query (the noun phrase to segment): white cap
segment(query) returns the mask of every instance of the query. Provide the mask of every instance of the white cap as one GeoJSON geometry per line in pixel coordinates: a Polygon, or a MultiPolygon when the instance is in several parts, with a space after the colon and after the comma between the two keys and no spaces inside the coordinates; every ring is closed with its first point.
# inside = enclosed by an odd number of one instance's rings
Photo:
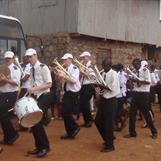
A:
{"type": "Polygon", "coordinates": [[[26,50],[25,55],[26,56],[31,56],[37,54],[36,50],[32,48],[30,48],[26,50]]]}
{"type": "Polygon", "coordinates": [[[144,67],[148,65],[148,62],[146,60],[142,60],[144,61],[141,61],[141,66],[144,67]]]}
{"type": "Polygon", "coordinates": [[[81,57],[87,56],[91,56],[91,55],[88,51],[84,51],[80,56],[81,57]]]}
{"type": "Polygon", "coordinates": [[[68,53],[64,54],[64,56],[60,59],[66,59],[70,58],[73,59],[73,58],[72,54],[68,53]]]}
{"type": "Polygon", "coordinates": [[[6,51],[4,55],[4,58],[13,58],[14,57],[14,53],[11,51],[6,51]]]}

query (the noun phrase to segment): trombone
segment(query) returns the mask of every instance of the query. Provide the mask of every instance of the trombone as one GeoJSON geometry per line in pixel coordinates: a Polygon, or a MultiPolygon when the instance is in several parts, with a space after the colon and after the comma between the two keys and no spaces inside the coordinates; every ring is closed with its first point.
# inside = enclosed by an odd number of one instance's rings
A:
{"type": "MultiPolygon", "coordinates": [[[[98,69],[96,64],[92,64],[92,71],[90,69],[84,65],[79,61],[78,62],[77,58],[74,58],[73,60],[77,66],[78,66],[81,72],[82,73],[89,79],[94,83],[92,84],[98,85],[96,84],[106,86],[106,84],[103,78],[102,77],[101,73],[100,73],[99,69],[98,69]],[[91,74],[90,76],[91,72],[94,72],[95,74],[95,76],[91,76],[91,74]]],[[[100,95],[102,95],[104,91],[104,89],[103,91],[100,87],[96,87],[96,92],[100,95]]]]}
{"type": "Polygon", "coordinates": [[[60,64],[57,59],[59,58],[56,57],[52,62],[52,64],[55,64],[55,67],[53,69],[54,73],[58,75],[61,73],[63,73],[65,77],[66,74],[70,79],[70,75],[69,72],[67,72],[65,68],[64,69],[63,65],[60,64]]]}
{"type": "Polygon", "coordinates": [[[79,62],[77,58],[73,58],[73,61],[77,66],[82,74],[88,77],[88,79],[91,79],[90,74],[92,71],[81,62],[80,61],[79,62]]]}
{"type": "MultiPolygon", "coordinates": [[[[102,76],[101,73],[105,71],[103,70],[99,71],[99,70],[96,64],[95,63],[93,70],[94,68],[94,71],[96,75],[96,81],[95,85],[96,85],[99,84],[97,85],[107,86],[107,85],[102,76]]],[[[102,95],[104,93],[105,89],[102,89],[102,88],[98,86],[99,87],[95,87],[96,92],[100,95],[102,95]]]]}

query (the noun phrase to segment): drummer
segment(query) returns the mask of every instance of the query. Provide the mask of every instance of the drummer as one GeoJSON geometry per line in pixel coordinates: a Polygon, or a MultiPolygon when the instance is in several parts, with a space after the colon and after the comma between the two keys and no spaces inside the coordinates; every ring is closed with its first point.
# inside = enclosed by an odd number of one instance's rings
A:
{"type": "MultiPolygon", "coordinates": [[[[42,109],[44,113],[46,113],[48,109],[49,106],[50,108],[50,88],[52,84],[52,81],[50,71],[47,65],[41,63],[38,59],[37,52],[33,48],[29,48],[31,49],[26,50],[25,56],[27,56],[32,67],[30,72],[31,84],[32,88],[28,88],[28,93],[33,95],[37,100],[38,102],[38,106],[42,109]]],[[[40,122],[32,127],[32,130],[33,136],[35,140],[35,149],[27,152],[29,153],[27,154],[32,154],[37,156],[38,157],[44,157],[49,151],[49,143],[48,138],[46,134],[45,130],[43,126],[43,120],[40,121],[40,122]]]]}
{"type": "Polygon", "coordinates": [[[0,109],[0,121],[2,128],[4,136],[3,140],[0,141],[0,144],[5,144],[9,145],[12,144],[18,139],[19,135],[14,128],[10,120],[10,116],[8,112],[9,109],[13,107],[17,98],[20,81],[21,73],[19,68],[15,65],[14,64],[14,53],[11,51],[6,51],[4,57],[4,62],[6,65],[7,70],[9,67],[10,75],[9,73],[8,77],[6,73],[1,73],[0,76],[0,104],[1,102],[0,109]]]}

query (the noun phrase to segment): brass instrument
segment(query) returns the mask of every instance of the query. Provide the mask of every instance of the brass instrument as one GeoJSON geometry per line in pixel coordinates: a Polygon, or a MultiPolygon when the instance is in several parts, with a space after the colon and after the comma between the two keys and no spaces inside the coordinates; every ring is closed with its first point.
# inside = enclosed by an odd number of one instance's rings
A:
{"type": "MultiPolygon", "coordinates": [[[[107,86],[106,83],[102,77],[101,72],[105,71],[103,70],[99,71],[99,68],[98,70],[97,65],[94,65],[94,71],[96,75],[96,79],[97,77],[95,85],[96,84],[106,86],[107,86]]],[[[105,89],[101,89],[100,87],[96,87],[95,89],[98,94],[101,95],[104,93],[105,89]]]]}
{"type": "MultiPolygon", "coordinates": [[[[92,64],[92,69],[93,69],[92,71],[87,67],[84,65],[79,61],[75,58],[73,60],[80,70],[82,74],[83,74],[89,78],[87,79],[90,79],[96,86],[97,84],[100,85],[106,86],[106,84],[104,80],[101,75],[101,74],[96,65],[97,64],[92,64]],[[95,76],[91,76],[90,73],[93,72],[95,73],[95,76]]],[[[100,95],[102,95],[104,91],[105,90],[103,90],[99,87],[95,87],[96,92],[100,95]]]]}
{"type": "Polygon", "coordinates": [[[78,60],[77,58],[73,58],[73,62],[77,65],[80,71],[81,72],[85,74],[88,74],[86,72],[91,72],[88,67],[86,67],[85,65],[84,66],[82,62],[79,61],[78,60]],[[87,71],[85,72],[85,71],[87,71]]]}
{"type": "Polygon", "coordinates": [[[64,74],[64,76],[68,76],[70,79],[70,75],[63,66],[63,65],[60,64],[57,59],[59,58],[56,57],[52,62],[53,65],[54,63],[55,67],[53,67],[53,70],[55,74],[59,76],[60,74],[64,74]]]}
{"type": "Polygon", "coordinates": [[[130,78],[134,78],[135,79],[140,80],[140,79],[134,72],[133,73],[129,67],[126,67],[125,70],[127,73],[127,74],[130,78]]]}

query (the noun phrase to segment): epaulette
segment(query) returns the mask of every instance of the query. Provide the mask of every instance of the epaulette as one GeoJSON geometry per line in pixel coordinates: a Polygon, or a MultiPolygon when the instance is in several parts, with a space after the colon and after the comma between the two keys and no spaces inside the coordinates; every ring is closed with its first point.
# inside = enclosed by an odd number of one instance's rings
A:
{"type": "Polygon", "coordinates": [[[13,66],[13,67],[16,71],[18,69],[17,66],[13,66]]]}
{"type": "Polygon", "coordinates": [[[143,67],[143,71],[146,71],[148,69],[145,67],[143,67]]]}
{"type": "Polygon", "coordinates": [[[73,66],[73,69],[77,69],[77,66],[73,66]]]}
{"type": "Polygon", "coordinates": [[[44,64],[40,64],[40,67],[44,67],[46,65],[44,64]]]}

